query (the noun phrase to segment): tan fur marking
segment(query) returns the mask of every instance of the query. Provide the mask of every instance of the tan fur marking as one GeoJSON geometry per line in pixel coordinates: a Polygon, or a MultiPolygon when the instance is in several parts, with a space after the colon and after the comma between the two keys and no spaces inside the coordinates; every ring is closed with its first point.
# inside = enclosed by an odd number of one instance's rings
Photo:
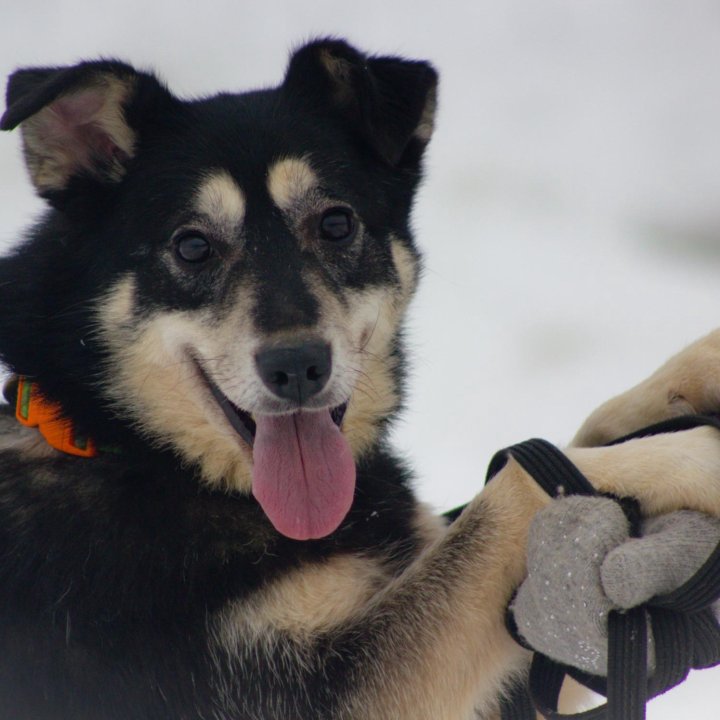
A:
{"type": "Polygon", "coordinates": [[[422,546],[429,546],[438,541],[441,536],[445,534],[447,527],[445,519],[434,511],[430,506],[423,503],[418,503],[417,510],[414,521],[414,525],[422,546]]]}
{"type": "MultiPolygon", "coordinates": [[[[350,555],[298,570],[261,590],[255,597],[227,608],[216,620],[215,630],[219,654],[252,652],[254,640],[272,646],[285,633],[301,641],[335,628],[382,630],[373,635],[372,654],[363,665],[362,689],[350,696],[344,718],[451,720],[473,717],[474,707],[486,714],[494,712],[504,684],[527,665],[527,654],[509,638],[502,619],[511,593],[524,577],[526,536],[533,515],[551,500],[512,458],[450,528],[444,528],[421,509],[414,521],[426,546],[403,573],[390,578],[379,561],[350,555]]],[[[211,466],[208,449],[219,457],[217,482],[248,476],[242,453],[227,450],[217,409],[203,400],[182,353],[183,343],[195,344],[208,358],[219,346],[235,360],[242,355],[230,345],[240,317],[233,317],[223,329],[210,328],[200,313],[178,313],[132,324],[132,281],[128,278],[111,292],[102,318],[114,320],[115,328],[106,330],[120,361],[117,370],[127,406],[138,406],[141,416],[147,411],[145,395],[168,406],[158,421],[178,447],[202,454],[202,462],[211,466]],[[203,450],[192,450],[193,435],[201,433],[203,450]]],[[[600,490],[638,497],[646,514],[688,508],[720,515],[720,433],[712,428],[640,439],[612,447],[569,450],[568,455],[600,490]]],[[[323,304],[323,332],[332,334],[356,368],[355,389],[344,428],[357,455],[373,437],[376,417],[385,414],[395,401],[388,373],[388,351],[407,297],[402,287],[368,290],[348,299],[348,309],[316,280],[313,288],[323,304]],[[365,348],[352,347],[371,328],[365,348]]],[[[296,648],[312,647],[300,641],[296,648]]]]}
{"type": "Polygon", "coordinates": [[[108,294],[100,313],[103,320],[109,327],[115,327],[127,325],[131,321],[134,308],[134,300],[136,289],[134,280],[130,275],[118,281],[108,294]]]}
{"type": "Polygon", "coordinates": [[[211,359],[225,356],[242,332],[242,318],[231,317],[224,326],[214,327],[202,313],[184,312],[164,312],[138,323],[132,317],[134,286],[132,278],[126,278],[111,290],[99,313],[99,332],[111,350],[113,361],[109,369],[114,381],[106,390],[111,400],[134,418],[138,427],[158,443],[173,443],[189,460],[201,462],[204,479],[210,484],[230,489],[250,492],[251,451],[236,434],[205,386],[190,355],[189,347],[197,348],[203,356],[211,359]]]}
{"type": "Polygon", "coordinates": [[[394,361],[390,356],[391,343],[400,320],[396,289],[390,288],[375,288],[349,293],[345,306],[317,279],[309,278],[309,283],[322,308],[324,336],[332,342],[337,360],[335,377],[342,376],[342,384],[346,389],[346,398],[352,393],[342,428],[357,458],[376,441],[379,422],[397,407],[398,398],[393,375],[394,361]]]}
{"type": "Polygon", "coordinates": [[[414,133],[417,138],[424,142],[429,142],[434,131],[435,118],[437,107],[437,88],[432,88],[428,93],[423,111],[418,125],[414,133]]]}
{"type": "Polygon", "coordinates": [[[333,82],[335,86],[337,100],[342,103],[347,103],[351,98],[351,87],[350,78],[351,66],[348,61],[335,55],[330,50],[322,50],[319,54],[320,61],[333,82]]]}
{"type": "MultiPolygon", "coordinates": [[[[421,720],[454,720],[472,717],[475,706],[483,713],[494,712],[493,704],[503,691],[502,684],[523,667],[528,657],[504,632],[503,613],[512,591],[524,577],[527,531],[533,515],[551,500],[512,458],[454,524],[403,575],[394,580],[373,600],[387,633],[384,646],[377,653],[376,675],[350,718],[370,717],[386,720],[411,717],[421,720]]],[[[567,454],[601,490],[638,497],[646,511],[670,511],[684,507],[720,515],[720,485],[717,481],[720,459],[720,433],[705,428],[684,433],[638,440],[615,447],[573,450],[567,454]],[[683,452],[688,452],[679,465],[672,465],[672,457],[683,452]]]]}
{"type": "Polygon", "coordinates": [[[363,340],[357,352],[357,359],[360,364],[357,374],[357,384],[344,421],[345,432],[352,439],[354,448],[361,452],[370,447],[376,439],[379,422],[396,408],[399,399],[394,375],[395,361],[391,354],[393,342],[412,293],[401,280],[401,286],[394,290],[386,288],[374,288],[354,293],[349,297],[348,306],[353,310],[344,321],[349,327],[363,327],[367,332],[359,335],[363,340]],[[358,313],[359,306],[366,309],[363,314],[358,313]]]}
{"type": "Polygon", "coordinates": [[[235,646],[248,632],[255,636],[261,636],[269,631],[286,631],[296,636],[304,636],[327,631],[359,615],[370,599],[389,579],[377,558],[349,555],[334,557],[325,562],[299,569],[283,577],[255,596],[251,600],[238,603],[223,615],[220,634],[221,642],[230,648],[235,646]]]}
{"type": "Polygon", "coordinates": [[[276,162],[268,171],[267,185],[271,198],[278,208],[285,211],[289,210],[317,187],[319,180],[307,160],[300,158],[286,158],[276,162]]]}
{"type": "Polygon", "coordinates": [[[366,303],[368,307],[377,307],[374,322],[370,327],[370,335],[356,355],[358,366],[355,388],[345,418],[343,428],[356,452],[360,454],[370,447],[377,438],[379,422],[396,408],[399,400],[395,381],[393,376],[394,362],[390,355],[390,342],[397,330],[392,303],[386,302],[382,290],[370,291],[357,292],[358,297],[350,301],[352,305],[366,303]]]}
{"type": "Polygon", "coordinates": [[[626,442],[613,447],[610,454],[607,448],[569,448],[566,452],[569,458],[582,467],[586,475],[597,488],[624,496],[636,497],[640,501],[644,515],[654,515],[685,507],[720,516],[720,480],[720,431],[709,427],[700,427],[689,431],[664,434],[626,442]],[[658,465],[663,465],[662,476],[677,477],[677,483],[661,483],[658,478],[658,465]]]}
{"type": "MultiPolygon", "coordinates": [[[[28,169],[34,184],[42,191],[62,189],[69,178],[87,158],[78,159],[74,153],[77,149],[77,142],[68,143],[65,134],[53,132],[53,128],[62,123],[53,103],[43,109],[22,123],[23,141],[28,169]]],[[[76,92],[61,96],[56,103],[69,98],[81,99],[87,97],[90,104],[95,100],[93,112],[82,120],[81,126],[93,126],[102,129],[126,156],[131,157],[134,151],[135,135],[127,124],[123,115],[123,105],[134,88],[134,81],[99,75],[95,83],[76,92]]],[[[114,159],[109,171],[110,180],[119,180],[125,171],[120,161],[114,159]]]]}
{"type": "Polygon", "coordinates": [[[600,445],[638,429],[663,420],[685,414],[704,413],[714,413],[720,405],[720,384],[716,381],[720,374],[720,330],[716,330],[697,341],[670,359],[651,376],[634,387],[603,404],[590,415],[573,440],[573,445],[581,447],[600,445]]]}
{"type": "Polygon", "coordinates": [[[20,453],[24,459],[44,459],[58,456],[59,452],[52,447],[43,437],[37,429],[25,427],[13,420],[13,428],[3,428],[0,437],[0,452],[13,451],[20,453]]]}
{"type": "MultiPolygon", "coordinates": [[[[112,289],[101,311],[99,324],[115,359],[111,372],[117,381],[108,391],[116,403],[132,413],[150,436],[174,443],[192,461],[200,460],[205,478],[211,483],[249,492],[252,453],[235,433],[204,386],[187,350],[196,347],[200,358],[210,358],[208,370],[230,392],[241,407],[252,408],[252,395],[241,395],[242,387],[258,383],[253,363],[253,343],[260,342],[242,309],[251,303],[238,295],[235,311],[218,325],[198,312],[165,312],[139,322],[132,321],[134,287],[130,278],[112,289]]],[[[338,404],[351,397],[342,428],[357,458],[375,442],[381,420],[396,408],[398,401],[391,348],[412,284],[406,280],[393,287],[375,288],[355,293],[345,306],[319,282],[313,283],[315,293],[321,303],[323,320],[317,330],[333,343],[337,359],[334,380],[338,404]]],[[[412,273],[409,255],[401,247],[396,253],[407,279],[412,273]]]]}
{"type": "Polygon", "coordinates": [[[351,67],[350,63],[346,60],[337,56],[331,50],[323,49],[319,55],[321,63],[329,75],[338,83],[344,83],[348,81],[350,73],[351,67]]]}
{"type": "Polygon", "coordinates": [[[392,241],[392,254],[398,277],[397,283],[348,293],[345,305],[316,277],[305,278],[322,307],[323,333],[333,344],[339,365],[344,358],[345,366],[342,371],[351,397],[343,423],[343,430],[357,458],[377,440],[378,428],[383,418],[394,411],[399,401],[394,374],[396,360],[391,355],[394,340],[408,304],[414,292],[417,275],[417,263],[411,252],[397,238],[392,241]]]}
{"type": "Polygon", "coordinates": [[[393,261],[399,278],[402,291],[402,297],[407,303],[414,294],[417,284],[419,268],[417,259],[404,243],[394,236],[391,240],[391,249],[393,261]]]}
{"type": "Polygon", "coordinates": [[[231,228],[236,227],[242,223],[244,218],[246,205],[244,193],[227,171],[221,170],[207,177],[198,189],[195,202],[197,211],[212,220],[220,223],[231,228]]]}
{"type": "Polygon", "coordinates": [[[345,305],[315,277],[307,279],[320,303],[325,326],[325,334],[347,359],[348,366],[345,373],[351,375],[352,395],[343,423],[343,430],[357,458],[377,440],[378,427],[382,419],[395,410],[399,400],[394,376],[395,360],[391,355],[394,340],[406,309],[415,289],[417,274],[417,261],[401,241],[395,237],[392,241],[392,254],[398,277],[397,284],[371,288],[349,293],[345,305]]]}
{"type": "Polygon", "coordinates": [[[524,550],[527,528],[534,513],[547,499],[516,463],[510,461],[492,483],[499,481],[495,489],[476,498],[461,517],[434,542],[403,575],[394,580],[374,600],[374,606],[385,621],[390,636],[377,659],[377,687],[361,700],[367,704],[352,717],[371,717],[386,720],[412,717],[421,720],[455,720],[474,717],[473,711],[477,706],[483,713],[491,712],[504,682],[525,666],[527,654],[512,641],[504,629],[503,612],[512,589],[525,573],[524,550]]]}

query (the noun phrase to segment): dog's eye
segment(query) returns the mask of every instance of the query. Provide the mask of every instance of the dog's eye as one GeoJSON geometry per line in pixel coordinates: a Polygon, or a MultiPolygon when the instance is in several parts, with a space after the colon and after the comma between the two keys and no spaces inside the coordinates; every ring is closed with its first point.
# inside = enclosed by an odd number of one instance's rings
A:
{"type": "Polygon", "coordinates": [[[321,217],[320,222],[320,234],[323,239],[333,242],[348,242],[353,239],[356,233],[356,223],[352,211],[347,208],[337,207],[326,210],[321,217]]]}
{"type": "Polygon", "coordinates": [[[193,231],[181,235],[176,241],[176,253],[179,258],[188,263],[201,263],[207,260],[212,254],[212,247],[208,239],[201,234],[193,231]]]}

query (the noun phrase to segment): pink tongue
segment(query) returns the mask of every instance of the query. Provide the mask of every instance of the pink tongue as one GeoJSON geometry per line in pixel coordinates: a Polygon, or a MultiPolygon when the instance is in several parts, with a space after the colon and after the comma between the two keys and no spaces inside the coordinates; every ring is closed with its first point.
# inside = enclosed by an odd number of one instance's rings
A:
{"type": "Polygon", "coordinates": [[[325,537],[337,529],[352,505],[355,485],[355,466],[349,444],[333,421],[329,411],[300,411],[291,415],[256,417],[256,432],[253,449],[254,465],[251,491],[276,529],[288,537],[299,540],[325,537]]]}

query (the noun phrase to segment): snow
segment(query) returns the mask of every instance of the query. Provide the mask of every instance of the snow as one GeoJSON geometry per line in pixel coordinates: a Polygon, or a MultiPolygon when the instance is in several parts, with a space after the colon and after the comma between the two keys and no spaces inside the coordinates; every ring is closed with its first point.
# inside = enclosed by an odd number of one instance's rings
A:
{"type": "MultiPolygon", "coordinates": [[[[347,37],[364,49],[432,59],[442,73],[439,120],[427,162],[428,176],[416,209],[415,228],[426,258],[426,274],[409,323],[414,362],[409,406],[394,438],[419,471],[418,493],[441,510],[464,502],[481,487],[486,463],[496,449],[534,435],[565,443],[592,407],[643,378],[672,353],[717,325],[720,267],[720,91],[720,10],[715,0],[569,0],[521,1],[322,0],[306,3],[272,0],[260,3],[126,0],[111,7],[85,0],[28,0],[3,7],[0,34],[0,76],[22,65],[66,63],[98,55],[123,57],[142,67],[156,67],[175,91],[186,96],[276,83],[281,76],[289,49],[311,36],[330,34],[347,37]]],[[[11,244],[38,207],[24,179],[17,135],[0,136],[0,245],[11,244]]],[[[716,718],[720,670],[704,672],[649,706],[649,720],[662,720],[682,714],[697,720],[716,718]]]]}

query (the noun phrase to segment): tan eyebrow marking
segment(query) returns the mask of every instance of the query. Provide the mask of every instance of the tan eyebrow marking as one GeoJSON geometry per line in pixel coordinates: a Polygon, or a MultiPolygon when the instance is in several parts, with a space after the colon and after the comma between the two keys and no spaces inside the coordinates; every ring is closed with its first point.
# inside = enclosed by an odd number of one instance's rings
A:
{"type": "Polygon", "coordinates": [[[273,164],[269,169],[267,179],[267,186],[271,197],[276,206],[282,210],[288,210],[299,200],[317,187],[319,183],[317,176],[307,161],[302,158],[285,158],[273,164]]]}
{"type": "Polygon", "coordinates": [[[245,215],[246,202],[244,193],[227,171],[221,170],[206,177],[199,187],[195,199],[195,207],[198,212],[212,219],[234,227],[241,224],[245,215]]]}

